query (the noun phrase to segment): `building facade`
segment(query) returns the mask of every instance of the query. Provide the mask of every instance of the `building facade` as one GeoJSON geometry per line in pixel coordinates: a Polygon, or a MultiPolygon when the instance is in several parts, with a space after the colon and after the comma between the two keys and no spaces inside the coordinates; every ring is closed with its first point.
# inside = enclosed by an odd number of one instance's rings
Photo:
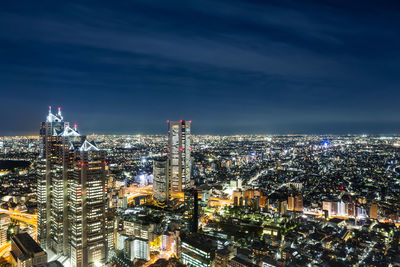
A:
{"type": "Polygon", "coordinates": [[[11,262],[13,267],[42,267],[46,266],[47,262],[47,254],[32,238],[28,233],[20,233],[12,237],[11,244],[11,262]]]}
{"type": "Polygon", "coordinates": [[[191,121],[168,121],[168,149],[169,171],[169,185],[170,193],[181,193],[186,188],[190,185],[191,177],[191,121]]]}
{"type": "Polygon", "coordinates": [[[199,212],[199,200],[198,196],[199,192],[197,189],[191,188],[190,189],[186,189],[184,192],[184,201],[185,209],[184,216],[186,228],[188,232],[193,233],[197,232],[198,228],[199,212]]]}
{"type": "Polygon", "coordinates": [[[153,164],[153,197],[157,204],[162,205],[163,205],[168,202],[169,198],[169,188],[168,171],[169,169],[168,164],[168,160],[165,156],[165,158],[160,158],[154,159],[153,164]]]}
{"type": "Polygon", "coordinates": [[[38,186],[38,241],[43,249],[52,250],[55,254],[68,257],[73,267],[92,266],[98,263],[105,263],[107,248],[107,236],[105,215],[106,201],[106,165],[105,152],[98,149],[94,143],[86,140],[85,136],[81,136],[77,130],[76,125],[72,128],[69,123],[64,121],[60,107],[57,114],[53,114],[50,107],[46,121],[42,123],[40,131],[40,150],[38,186]]]}

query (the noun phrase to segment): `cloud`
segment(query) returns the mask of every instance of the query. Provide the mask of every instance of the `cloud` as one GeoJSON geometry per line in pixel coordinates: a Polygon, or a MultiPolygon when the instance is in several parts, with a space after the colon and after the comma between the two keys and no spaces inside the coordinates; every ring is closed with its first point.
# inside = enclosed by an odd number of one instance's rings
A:
{"type": "MultiPolygon", "coordinates": [[[[98,1],[91,4],[73,0],[59,5],[49,1],[41,4],[30,2],[18,4],[7,3],[0,12],[0,55],[1,87],[8,91],[6,96],[10,101],[29,100],[37,96],[36,107],[46,106],[51,102],[64,102],[68,106],[78,106],[77,113],[96,112],[103,117],[117,118],[114,123],[140,122],[144,128],[145,120],[164,121],[160,116],[194,116],[201,124],[221,122],[229,128],[248,123],[254,125],[265,117],[272,123],[279,123],[330,121],[365,121],[365,116],[375,120],[396,117],[399,79],[397,73],[399,58],[397,29],[399,25],[395,7],[379,5],[366,1],[362,4],[337,1],[329,4],[318,1],[261,1],[232,0],[228,1],[142,1],[132,2],[98,1]]],[[[95,128],[95,114],[89,118],[95,128]]],[[[6,104],[3,109],[11,108],[6,104]]]]}

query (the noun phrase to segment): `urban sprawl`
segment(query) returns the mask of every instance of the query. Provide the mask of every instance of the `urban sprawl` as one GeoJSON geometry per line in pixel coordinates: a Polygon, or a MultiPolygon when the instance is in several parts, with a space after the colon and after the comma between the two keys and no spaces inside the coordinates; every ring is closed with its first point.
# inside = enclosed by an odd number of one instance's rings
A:
{"type": "Polygon", "coordinates": [[[159,122],[165,124],[165,135],[82,135],[76,125],[68,123],[64,118],[60,108],[55,111],[50,108],[43,124],[38,118],[38,136],[0,137],[0,266],[64,266],[68,267],[105,266],[194,266],[198,267],[287,266],[400,266],[400,219],[400,135],[238,135],[226,136],[196,135],[196,123],[187,120],[159,122]]]}

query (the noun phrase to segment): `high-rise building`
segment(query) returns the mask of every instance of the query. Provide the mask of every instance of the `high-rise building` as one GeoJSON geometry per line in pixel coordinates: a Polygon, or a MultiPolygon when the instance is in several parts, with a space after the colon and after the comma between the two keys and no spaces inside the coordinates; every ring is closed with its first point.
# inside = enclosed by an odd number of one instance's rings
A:
{"type": "Polygon", "coordinates": [[[105,214],[106,203],[106,165],[105,152],[98,149],[95,144],[79,134],[76,125],[71,128],[69,123],[64,121],[59,107],[57,114],[53,114],[50,107],[46,121],[42,123],[40,134],[41,139],[40,150],[40,162],[38,182],[38,240],[42,248],[52,250],[55,254],[69,257],[72,267],[91,266],[105,262],[107,250],[107,238],[105,214]]]}
{"type": "Polygon", "coordinates": [[[162,205],[164,205],[167,201],[168,203],[169,196],[169,192],[168,169],[168,160],[165,156],[165,158],[160,158],[154,159],[153,164],[153,197],[157,204],[162,205]]]}
{"type": "Polygon", "coordinates": [[[182,121],[168,121],[168,149],[169,171],[169,189],[172,194],[177,193],[181,193],[186,188],[190,185],[191,177],[191,121],[182,121]]]}
{"type": "Polygon", "coordinates": [[[303,197],[301,195],[297,195],[296,197],[295,195],[294,202],[294,210],[297,211],[302,212],[303,210],[303,197]]]}
{"type": "Polygon", "coordinates": [[[7,230],[9,226],[10,222],[10,216],[7,214],[0,214],[0,246],[3,246],[7,241],[7,230]]]}
{"type": "Polygon", "coordinates": [[[289,211],[293,211],[294,210],[295,202],[294,198],[293,196],[289,196],[288,199],[288,209],[289,211]]]}
{"type": "Polygon", "coordinates": [[[287,201],[282,201],[278,204],[280,204],[279,211],[281,215],[285,215],[286,214],[288,209],[288,205],[287,201]]]}
{"type": "Polygon", "coordinates": [[[78,150],[74,152],[73,166],[69,183],[69,230],[70,260],[72,266],[91,266],[100,263],[105,263],[107,250],[107,245],[106,212],[105,208],[106,204],[106,192],[105,182],[106,178],[105,159],[105,151],[101,151],[92,143],[85,140],[78,150]]]}
{"type": "Polygon", "coordinates": [[[288,199],[288,210],[293,211],[303,211],[303,199],[301,195],[300,195],[293,196],[289,196],[288,199]]]}
{"type": "Polygon", "coordinates": [[[142,259],[148,261],[150,258],[150,253],[149,240],[137,237],[136,237],[133,242],[134,244],[134,258],[137,259],[142,259]]]}
{"type": "Polygon", "coordinates": [[[198,190],[197,190],[193,188],[189,188],[191,189],[186,189],[184,192],[184,197],[185,211],[184,215],[186,222],[185,222],[187,227],[186,227],[189,232],[193,233],[197,232],[198,228],[199,210],[199,201],[198,194],[199,194],[198,190]]]}
{"type": "Polygon", "coordinates": [[[38,240],[43,249],[52,249],[56,254],[64,255],[68,254],[68,231],[67,227],[68,199],[68,177],[71,164],[69,157],[69,149],[70,143],[80,142],[81,138],[75,127],[71,128],[69,123],[64,121],[59,107],[57,114],[53,114],[50,107],[46,121],[42,123],[40,131],[40,146],[38,188],[38,240]]]}
{"type": "Polygon", "coordinates": [[[374,203],[374,205],[373,203],[370,207],[370,218],[373,219],[378,219],[378,205],[374,203]]]}

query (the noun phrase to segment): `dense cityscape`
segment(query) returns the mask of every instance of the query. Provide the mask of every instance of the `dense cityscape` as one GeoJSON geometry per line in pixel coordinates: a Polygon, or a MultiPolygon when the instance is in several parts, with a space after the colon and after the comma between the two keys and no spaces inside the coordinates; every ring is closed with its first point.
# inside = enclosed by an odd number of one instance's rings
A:
{"type": "Polygon", "coordinates": [[[400,1],[390,0],[221,0],[39,1],[2,1],[0,16],[0,267],[356,267],[400,267],[400,75],[400,1]]]}
{"type": "Polygon", "coordinates": [[[77,126],[68,124],[60,108],[55,112],[50,108],[37,136],[0,137],[0,179],[1,187],[0,246],[1,266],[234,266],[395,266],[400,264],[400,223],[399,219],[400,199],[400,135],[238,135],[226,136],[196,135],[195,121],[165,121],[165,135],[81,135],[77,126]]]}

